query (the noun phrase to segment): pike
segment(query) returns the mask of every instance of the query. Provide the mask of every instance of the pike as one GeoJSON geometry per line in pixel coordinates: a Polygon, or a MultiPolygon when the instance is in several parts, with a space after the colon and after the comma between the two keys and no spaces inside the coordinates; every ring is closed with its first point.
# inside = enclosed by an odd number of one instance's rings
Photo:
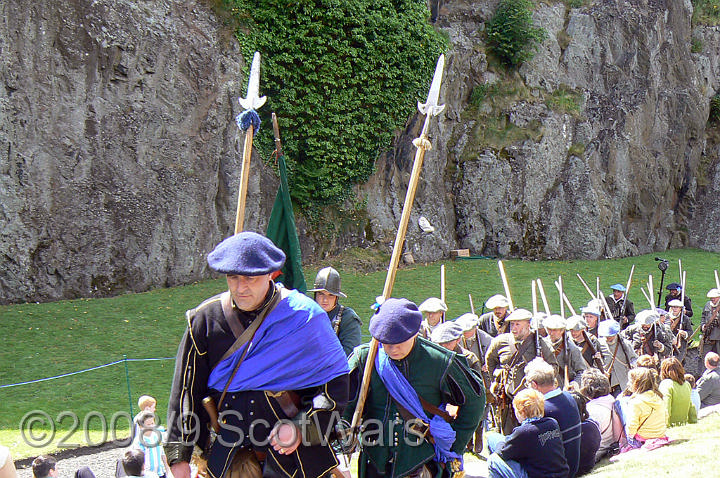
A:
{"type": "MultiPolygon", "coordinates": [[[[441,287],[440,285],[441,291],[441,300],[445,305],[446,303],[446,284],[445,265],[443,264],[442,263],[440,271],[441,275],[441,287]]],[[[445,312],[443,310],[442,317],[442,322],[445,322],[446,318],[445,316],[445,312]]]]}
{"type": "Polygon", "coordinates": [[[548,301],[545,292],[541,279],[537,278],[539,279],[536,279],[537,286],[542,300],[546,315],[550,317],[551,313],[548,301]]]}
{"type": "MultiPolygon", "coordinates": [[[[254,126],[252,120],[245,130],[243,157],[236,215],[235,234],[242,232],[244,225],[244,217],[249,175],[250,161],[252,150],[254,131],[254,126]]],[[[260,59],[260,53],[256,51],[252,61],[249,77],[246,98],[238,98],[239,103],[245,110],[242,114],[237,117],[238,126],[243,130],[242,121],[246,115],[255,115],[259,125],[259,119],[255,110],[263,106],[267,100],[266,96],[259,97],[260,59]]]]}
{"type": "Polygon", "coordinates": [[[510,292],[509,285],[502,260],[498,260],[498,265],[502,281],[507,299],[509,303],[509,308],[510,312],[514,311],[514,307],[510,292]]]}
{"type": "Polygon", "coordinates": [[[627,302],[628,302],[629,293],[631,285],[635,267],[635,265],[633,264],[630,272],[628,281],[626,286],[625,295],[622,308],[620,312],[620,317],[624,317],[625,315],[627,302]]]}
{"type": "MultiPolygon", "coordinates": [[[[390,263],[382,295],[377,299],[380,304],[391,296],[399,261],[402,251],[412,208],[425,154],[432,146],[427,136],[431,118],[441,113],[446,105],[438,105],[445,59],[442,53],[437,62],[435,71],[426,103],[418,103],[418,111],[426,116],[423,128],[420,136],[412,141],[417,149],[414,160],[413,167],[397,232],[390,263]]],[[[356,440],[365,403],[379,343],[376,339],[372,338],[369,347],[368,355],[363,374],[363,378],[350,428],[352,443],[356,440]]]]}
{"type": "MultiPolygon", "coordinates": [[[[577,315],[575,310],[572,305],[565,293],[563,292],[563,288],[562,283],[558,281],[555,281],[555,285],[561,295],[561,301],[564,301],[571,313],[571,315],[577,315]]],[[[561,281],[561,277],[559,277],[560,281],[561,281]]]]}
{"type": "Polygon", "coordinates": [[[714,270],[715,284],[716,282],[716,288],[720,289],[720,279],[718,275],[718,271],[716,270],[714,270]]]}

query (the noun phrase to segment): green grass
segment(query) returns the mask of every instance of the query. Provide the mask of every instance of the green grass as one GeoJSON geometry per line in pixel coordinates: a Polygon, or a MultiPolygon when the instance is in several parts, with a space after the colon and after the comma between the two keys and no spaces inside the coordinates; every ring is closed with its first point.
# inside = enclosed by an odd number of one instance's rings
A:
{"type": "Polygon", "coordinates": [[[711,415],[695,424],[669,428],[667,434],[676,441],[671,444],[649,452],[634,452],[626,458],[616,463],[610,463],[605,460],[600,462],[589,476],[598,478],[635,477],[651,477],[655,478],[681,476],[682,473],[690,472],[695,476],[717,476],[717,466],[715,459],[720,453],[720,415],[711,415]]]}
{"type": "MultiPolygon", "coordinates": [[[[94,300],[83,299],[42,304],[22,304],[0,307],[0,334],[9,345],[0,350],[0,385],[38,379],[92,367],[124,359],[173,357],[185,327],[184,311],[226,288],[223,278],[180,287],[94,300]]],[[[18,431],[21,418],[32,410],[45,410],[56,422],[60,412],[71,411],[79,417],[79,431],[66,442],[82,443],[82,422],[93,410],[101,413],[107,421],[117,412],[130,413],[125,369],[122,363],[94,371],[34,384],[0,389],[0,442],[9,445],[16,457],[37,455],[38,450],[25,445],[18,431]]],[[[595,277],[600,276],[602,289],[609,294],[609,286],[615,283],[625,284],[631,265],[637,265],[630,295],[638,310],[648,306],[637,286],[647,283],[648,274],[653,274],[656,290],[661,280],[653,254],[632,258],[598,261],[504,261],[515,306],[531,308],[530,281],[538,277],[542,279],[553,311],[559,311],[559,298],[552,282],[562,273],[566,293],[577,310],[590,298],[574,274],[579,273],[594,289],[595,277]]],[[[468,294],[472,295],[477,313],[481,313],[484,299],[503,290],[495,259],[446,261],[446,300],[449,306],[448,317],[454,318],[470,310],[468,294]]],[[[372,257],[332,259],[322,265],[335,265],[341,270],[343,290],[350,296],[342,302],[355,309],[363,320],[366,335],[371,305],[383,289],[386,272],[360,273],[355,263],[372,261],[372,257]]],[[[678,258],[682,259],[688,278],[687,292],[697,309],[702,308],[707,290],[714,286],[713,269],[720,268],[720,255],[696,250],[674,250],[661,254],[671,262],[664,284],[678,280],[678,258]]],[[[173,371],[174,361],[128,362],[133,413],[137,412],[136,402],[139,395],[150,394],[158,399],[158,414],[164,417],[173,371]]],[[[403,267],[398,273],[392,295],[419,302],[430,296],[440,296],[440,263],[403,267]]],[[[54,444],[70,429],[71,419],[67,416],[59,425],[54,444]]],[[[306,282],[311,283],[319,266],[306,268],[306,282]]],[[[100,431],[100,421],[94,418],[88,426],[93,430],[100,431]]],[[[118,435],[127,434],[127,425],[121,420],[118,435]]],[[[693,319],[699,323],[699,310],[693,319]]]]}
{"type": "Polygon", "coordinates": [[[716,25],[720,24],[720,0],[691,0],[694,8],[692,21],[693,25],[716,25]]]}

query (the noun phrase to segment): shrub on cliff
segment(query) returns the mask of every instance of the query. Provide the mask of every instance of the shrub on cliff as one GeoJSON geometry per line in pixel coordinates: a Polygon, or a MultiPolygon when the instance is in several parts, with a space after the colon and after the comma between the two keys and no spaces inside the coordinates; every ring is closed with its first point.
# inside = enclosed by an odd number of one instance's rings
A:
{"type": "Polygon", "coordinates": [[[521,64],[534,56],[540,43],[548,36],[543,28],[534,26],[532,20],[532,13],[534,5],[531,0],[501,0],[493,16],[487,24],[487,42],[492,53],[504,64],[510,68],[516,68],[521,64]]]}
{"type": "Polygon", "coordinates": [[[262,53],[260,93],[268,97],[267,103],[259,113],[264,121],[255,144],[265,158],[272,151],[273,143],[269,117],[271,111],[277,112],[289,172],[291,195],[302,206],[339,203],[350,195],[353,185],[365,182],[372,172],[378,152],[388,148],[396,131],[402,128],[418,102],[426,96],[438,56],[445,49],[445,41],[428,22],[429,13],[425,0],[319,0],[308,2],[278,2],[274,0],[224,0],[224,5],[239,22],[238,38],[245,58],[249,60],[256,49],[262,53]]]}

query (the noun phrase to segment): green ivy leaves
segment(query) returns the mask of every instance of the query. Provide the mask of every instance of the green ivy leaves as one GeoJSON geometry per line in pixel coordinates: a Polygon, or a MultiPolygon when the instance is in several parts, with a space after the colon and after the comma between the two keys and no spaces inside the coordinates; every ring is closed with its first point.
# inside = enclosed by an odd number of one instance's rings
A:
{"type": "Polygon", "coordinates": [[[446,46],[443,37],[428,23],[429,13],[424,0],[317,0],[313,1],[225,0],[224,6],[233,14],[239,23],[238,37],[244,57],[249,59],[256,50],[262,53],[261,94],[268,96],[267,105],[259,112],[264,122],[255,143],[265,158],[273,148],[273,142],[269,119],[270,112],[277,112],[288,166],[291,194],[300,207],[323,204],[338,204],[351,195],[353,185],[365,182],[372,173],[378,152],[388,148],[396,131],[402,127],[428,89],[437,58],[446,46]]]}

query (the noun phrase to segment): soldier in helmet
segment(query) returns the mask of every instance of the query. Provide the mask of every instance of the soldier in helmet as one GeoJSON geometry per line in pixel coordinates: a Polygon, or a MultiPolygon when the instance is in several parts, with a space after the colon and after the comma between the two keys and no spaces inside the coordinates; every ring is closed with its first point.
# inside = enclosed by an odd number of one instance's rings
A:
{"type": "Polygon", "coordinates": [[[683,311],[683,304],[681,300],[677,299],[673,299],[668,302],[669,311],[667,315],[668,316],[670,329],[674,336],[673,345],[674,350],[673,355],[677,357],[681,362],[684,360],[687,350],[687,341],[693,332],[692,323],[689,317],[683,311]]]}
{"type": "Polygon", "coordinates": [[[669,329],[659,323],[659,315],[655,309],[644,310],[637,314],[636,323],[633,327],[628,329],[630,333],[626,335],[632,344],[633,348],[637,355],[645,355],[656,356],[659,361],[670,356],[672,349],[672,334],[669,329]]]}
{"type": "Polygon", "coordinates": [[[418,309],[425,317],[421,324],[420,336],[429,340],[433,331],[440,323],[444,322],[444,314],[448,309],[447,305],[440,299],[436,297],[430,297],[420,304],[418,309]]]}
{"type": "Polygon", "coordinates": [[[566,320],[558,314],[552,314],[543,323],[544,327],[548,330],[548,335],[547,340],[553,348],[556,359],[559,369],[558,384],[560,388],[570,387],[574,383],[579,388],[581,375],[584,370],[588,368],[581,351],[569,337],[566,333],[566,320]]]}
{"type": "Polygon", "coordinates": [[[486,365],[489,373],[493,378],[493,393],[496,398],[496,409],[503,434],[508,435],[519,424],[512,409],[511,402],[515,395],[527,386],[524,379],[525,366],[536,357],[541,357],[550,364],[557,366],[557,361],[548,343],[532,331],[530,321],[533,315],[530,311],[523,309],[516,309],[505,320],[509,325],[509,332],[500,334],[492,340],[490,347],[486,352],[486,365]]]}
{"type": "MultiPolygon", "coordinates": [[[[584,318],[576,315],[568,317],[566,327],[572,337],[574,343],[580,348],[583,358],[589,367],[594,367],[599,369],[604,372],[604,363],[605,357],[609,355],[609,351],[605,345],[601,344],[595,335],[587,333],[588,325],[584,318]]],[[[593,315],[591,317],[598,317],[593,315]]]]}
{"type": "Polygon", "coordinates": [[[480,328],[493,337],[503,333],[509,332],[509,328],[505,320],[510,314],[509,308],[510,304],[507,298],[499,294],[495,294],[486,301],[486,308],[492,310],[480,316],[479,320],[480,324],[480,328]]]}
{"type": "Polygon", "coordinates": [[[327,267],[320,270],[315,279],[313,288],[306,292],[314,292],[314,299],[327,314],[342,346],[347,356],[352,353],[353,349],[361,343],[361,331],[362,321],[353,309],[340,304],[338,298],[348,297],[341,290],[341,280],[338,271],[331,267],[327,267]]]}
{"type": "Polygon", "coordinates": [[[587,322],[587,333],[592,335],[598,338],[598,323],[600,319],[601,313],[600,307],[587,305],[587,306],[582,308],[581,311],[583,319],[587,322]]]}
{"type": "Polygon", "coordinates": [[[634,303],[629,300],[625,294],[626,290],[625,286],[619,284],[615,284],[610,287],[612,291],[612,295],[606,297],[606,301],[607,303],[613,318],[620,324],[622,330],[624,330],[632,323],[635,318],[634,303]]]}
{"type": "MultiPolygon", "coordinates": [[[[665,288],[669,291],[665,298],[665,310],[670,311],[670,302],[673,300],[679,300],[683,299],[682,290],[682,285],[678,283],[673,282],[665,288]]],[[[686,294],[684,297],[684,302],[681,301],[681,307],[685,307],[684,308],[683,314],[689,318],[693,316],[693,313],[691,300],[686,294]]]]}

